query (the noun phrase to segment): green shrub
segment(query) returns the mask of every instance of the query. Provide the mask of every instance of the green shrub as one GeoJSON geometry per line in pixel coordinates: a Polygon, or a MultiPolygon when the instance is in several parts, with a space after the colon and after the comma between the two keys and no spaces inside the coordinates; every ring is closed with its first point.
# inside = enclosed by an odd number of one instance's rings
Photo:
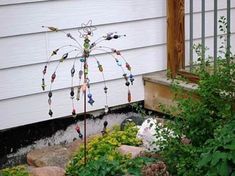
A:
{"type": "Polygon", "coordinates": [[[215,131],[214,138],[212,139],[208,139],[205,144],[206,148],[203,153],[202,153],[198,163],[198,168],[206,170],[208,176],[209,175],[217,175],[222,176],[231,175],[235,175],[235,116],[234,119],[230,122],[223,126],[219,126],[215,131]]]}
{"type": "MultiPolygon", "coordinates": [[[[170,109],[166,112],[171,113],[173,121],[172,121],[167,124],[167,128],[173,130],[176,136],[175,138],[169,138],[161,144],[165,148],[162,148],[161,154],[168,166],[170,172],[174,175],[187,175],[191,176],[212,175],[220,176],[235,175],[235,110],[235,61],[231,54],[226,51],[223,59],[220,57],[218,58],[217,69],[213,74],[205,69],[206,65],[200,65],[200,68],[197,73],[199,74],[200,80],[198,84],[198,88],[193,92],[194,96],[192,95],[185,97],[183,89],[176,84],[172,85],[176,93],[176,98],[177,106],[170,109]],[[182,136],[184,136],[191,140],[191,144],[184,144],[180,141],[182,136]]],[[[165,131],[165,135],[167,138],[167,131],[165,131]]],[[[158,133],[156,137],[161,137],[158,133]]]]}
{"type": "MultiPolygon", "coordinates": [[[[139,159],[135,160],[130,160],[130,156],[124,156],[120,155],[117,149],[120,145],[124,144],[129,145],[133,145],[137,146],[141,144],[140,140],[135,137],[139,129],[132,123],[128,123],[125,127],[124,131],[120,131],[120,128],[116,128],[111,132],[103,136],[97,137],[93,139],[89,142],[87,147],[88,151],[87,158],[87,163],[84,167],[84,148],[81,148],[78,152],[69,163],[69,164],[66,170],[66,174],[70,176],[75,176],[79,175],[83,173],[82,175],[88,175],[92,173],[93,175],[96,173],[102,175],[110,175],[121,174],[125,171],[127,171],[132,168],[128,168],[131,163],[137,163],[143,160],[139,159]]],[[[135,164],[133,168],[137,167],[135,164]]]]}
{"type": "Polygon", "coordinates": [[[27,166],[21,165],[19,166],[18,166],[10,168],[6,168],[0,171],[0,176],[29,176],[29,174],[26,167],[27,166]]]}

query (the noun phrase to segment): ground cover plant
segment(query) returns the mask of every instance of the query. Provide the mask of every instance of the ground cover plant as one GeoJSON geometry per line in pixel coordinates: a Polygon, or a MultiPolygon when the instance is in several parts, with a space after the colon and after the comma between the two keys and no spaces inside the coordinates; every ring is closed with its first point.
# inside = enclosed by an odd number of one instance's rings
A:
{"type": "Polygon", "coordinates": [[[18,166],[10,168],[6,168],[2,170],[0,170],[0,176],[29,176],[29,174],[26,167],[27,166],[21,165],[19,166],[18,166]]]}
{"type": "Polygon", "coordinates": [[[123,144],[128,145],[137,146],[141,144],[140,140],[135,137],[139,129],[132,123],[127,123],[127,124],[122,132],[119,127],[115,127],[114,130],[109,132],[103,136],[98,136],[91,140],[88,144],[88,157],[87,155],[88,160],[86,165],[84,165],[84,153],[82,148],[78,151],[68,165],[66,172],[67,175],[72,176],[82,175],[85,176],[91,175],[95,176],[110,175],[108,176],[117,175],[137,175],[135,176],[141,175],[141,170],[143,166],[152,163],[157,159],[145,157],[144,156],[135,158],[136,159],[132,159],[127,155],[122,155],[118,152],[117,148],[123,144]]]}

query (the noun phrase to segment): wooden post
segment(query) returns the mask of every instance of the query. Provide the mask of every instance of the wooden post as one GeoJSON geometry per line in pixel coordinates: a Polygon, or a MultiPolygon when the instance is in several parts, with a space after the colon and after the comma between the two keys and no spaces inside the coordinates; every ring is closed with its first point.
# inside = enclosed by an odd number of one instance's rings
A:
{"type": "Polygon", "coordinates": [[[184,69],[185,65],[185,30],[184,15],[185,17],[184,10],[184,4],[185,4],[184,0],[167,0],[167,68],[170,72],[170,76],[174,79],[177,73],[180,69],[184,69]]]}

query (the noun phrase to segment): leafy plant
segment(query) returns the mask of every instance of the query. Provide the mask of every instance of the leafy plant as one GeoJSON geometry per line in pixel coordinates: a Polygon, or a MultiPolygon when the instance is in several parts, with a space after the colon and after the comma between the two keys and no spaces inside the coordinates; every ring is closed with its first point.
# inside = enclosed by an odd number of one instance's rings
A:
{"type": "MultiPolygon", "coordinates": [[[[235,175],[235,163],[234,165],[235,157],[234,149],[235,145],[235,84],[235,66],[234,59],[231,54],[226,51],[224,53],[224,57],[220,57],[217,63],[217,69],[214,73],[203,68],[207,65],[202,65],[202,69],[197,70],[200,78],[197,89],[186,96],[184,91],[178,84],[174,84],[176,106],[167,110],[174,120],[167,123],[167,128],[173,130],[175,134],[176,138],[170,138],[167,131],[163,134],[166,140],[161,142],[162,148],[161,155],[169,167],[169,171],[174,175],[187,175],[191,176],[212,175],[221,175],[219,176],[235,175]],[[191,144],[182,144],[182,137],[190,138],[191,144]],[[230,61],[228,65],[228,56],[230,61]]],[[[223,30],[225,24],[223,17],[220,29],[223,30]]],[[[196,53],[200,55],[202,50],[198,49],[196,53]]],[[[228,47],[220,47],[226,50],[228,47]]],[[[160,137],[158,134],[156,137],[160,137]]]]}
{"type": "Polygon", "coordinates": [[[153,159],[147,158],[143,158],[139,157],[134,159],[127,159],[126,157],[119,155],[119,158],[114,160],[111,160],[105,156],[102,157],[97,160],[93,160],[87,163],[87,165],[79,170],[79,175],[88,176],[92,175],[95,176],[121,176],[129,174],[130,175],[141,176],[141,170],[143,166],[153,162],[155,160],[153,159]]]}
{"type": "Polygon", "coordinates": [[[235,123],[235,119],[232,120],[232,121],[222,127],[222,126],[218,127],[215,131],[214,138],[212,139],[208,139],[208,141],[206,141],[206,146],[207,146],[206,150],[202,153],[199,161],[198,164],[199,169],[203,169],[207,170],[207,175],[218,175],[222,176],[227,175],[235,175],[235,123]]]}
{"type": "Polygon", "coordinates": [[[145,109],[144,110],[144,106],[140,103],[134,103],[130,105],[132,106],[132,108],[139,114],[140,114],[142,118],[145,118],[146,116],[150,116],[152,113],[153,112],[145,109]]]}
{"type": "Polygon", "coordinates": [[[111,132],[103,136],[97,137],[91,140],[88,144],[88,161],[86,166],[84,166],[84,150],[82,147],[70,162],[68,166],[66,171],[67,175],[75,176],[80,174],[82,172],[93,173],[94,170],[99,173],[110,173],[115,171],[115,173],[120,172],[119,167],[123,166],[130,158],[130,156],[124,156],[120,155],[117,149],[120,145],[124,144],[129,145],[140,145],[141,141],[135,137],[136,136],[138,129],[133,123],[128,123],[125,127],[124,131],[120,131],[119,127],[117,127],[111,132]],[[116,169],[113,168],[116,167],[116,169]]]}
{"type": "Polygon", "coordinates": [[[0,176],[29,176],[29,174],[26,167],[27,166],[21,165],[19,166],[18,166],[10,168],[6,168],[0,171],[0,176]]]}

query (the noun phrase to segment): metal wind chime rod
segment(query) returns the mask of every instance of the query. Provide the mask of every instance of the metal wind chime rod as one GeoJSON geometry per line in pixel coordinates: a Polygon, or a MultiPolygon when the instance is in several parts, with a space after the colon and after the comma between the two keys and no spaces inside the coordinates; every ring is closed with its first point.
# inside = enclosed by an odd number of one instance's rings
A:
{"type": "MultiPolygon", "coordinates": [[[[92,58],[96,61],[99,72],[101,72],[103,80],[105,97],[105,105],[104,107],[105,113],[108,113],[108,109],[107,98],[108,89],[106,83],[103,66],[102,65],[96,56],[91,55],[93,51],[102,51],[110,55],[116,62],[117,66],[121,68],[125,82],[125,84],[128,88],[128,94],[127,98],[128,102],[131,102],[131,98],[130,85],[133,85],[134,77],[131,71],[131,67],[127,61],[122,55],[120,51],[106,46],[97,45],[105,41],[115,40],[126,35],[119,35],[116,33],[109,33],[99,38],[93,42],[91,42],[91,38],[93,35],[93,31],[97,29],[93,25],[91,20],[86,24],[82,24],[80,29],[78,30],[80,38],[83,39],[83,45],[80,44],[78,40],[69,33],[66,33],[54,27],[50,27],[42,26],[45,28],[49,29],[49,31],[57,32],[61,32],[71,39],[76,44],[66,45],[62,46],[54,50],[51,54],[46,63],[43,70],[42,84],[41,86],[44,91],[46,86],[45,81],[45,77],[51,58],[55,56],[58,56],[61,51],[70,48],[69,52],[66,52],[61,56],[57,65],[51,77],[48,95],[49,113],[51,117],[53,116],[52,105],[52,85],[55,81],[57,75],[56,74],[60,65],[73,53],[76,53],[71,70],[70,69],[71,77],[71,84],[70,95],[72,102],[72,114],[75,118],[77,115],[76,109],[74,104],[75,94],[76,87],[77,89],[76,101],[80,100],[80,94],[82,91],[84,98],[84,111],[83,109],[84,117],[84,165],[87,161],[87,148],[86,144],[87,140],[86,128],[87,102],[92,106],[94,102],[93,96],[90,89],[90,80],[88,74],[88,59],[92,58]],[[74,80],[76,69],[76,60],[80,61],[80,69],[78,72],[78,77],[79,81],[78,86],[74,85],[74,80]],[[130,73],[128,75],[125,69],[130,73]],[[125,63],[126,64],[122,64],[121,60],[125,63]]],[[[75,128],[82,140],[83,137],[79,125],[75,128]]]]}

